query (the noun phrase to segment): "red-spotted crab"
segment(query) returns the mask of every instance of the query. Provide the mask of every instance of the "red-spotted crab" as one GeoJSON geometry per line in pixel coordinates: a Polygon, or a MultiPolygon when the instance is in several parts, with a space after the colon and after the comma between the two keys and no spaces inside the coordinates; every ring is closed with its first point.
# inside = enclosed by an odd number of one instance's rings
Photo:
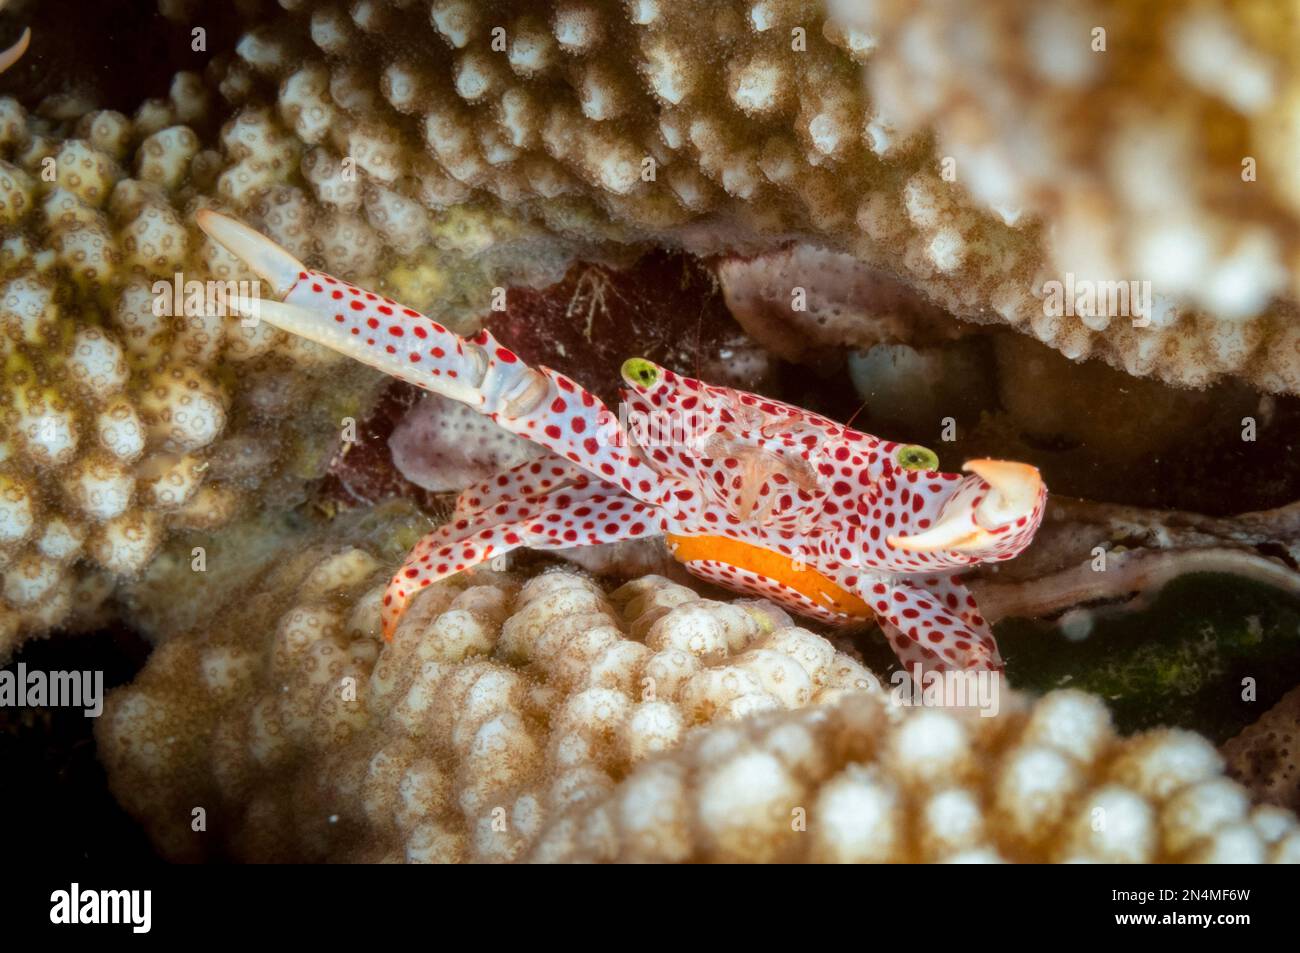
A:
{"type": "Polygon", "coordinates": [[[466,403],[505,428],[549,448],[554,457],[528,462],[460,494],[452,518],[420,541],[391,580],[383,601],[383,631],[390,639],[407,605],[420,588],[517,548],[556,549],[663,534],[671,553],[692,573],[728,588],[773,599],[804,615],[834,621],[875,617],[903,662],[933,668],[998,669],[1002,664],[990,630],[956,572],[978,563],[1011,559],[1028,546],[1042,519],[1047,492],[1035,467],[985,458],[966,463],[967,475],[939,472],[937,456],[926,448],[885,441],[784,403],[687,378],[638,357],[623,363],[624,405],[621,420],[578,382],[544,367],[529,367],[485,331],[468,340],[392,300],[307,268],[268,238],[216,212],[204,209],[197,218],[204,231],[250,265],[284,301],[236,300],[234,309],[329,347],[410,383],[466,403]]]}

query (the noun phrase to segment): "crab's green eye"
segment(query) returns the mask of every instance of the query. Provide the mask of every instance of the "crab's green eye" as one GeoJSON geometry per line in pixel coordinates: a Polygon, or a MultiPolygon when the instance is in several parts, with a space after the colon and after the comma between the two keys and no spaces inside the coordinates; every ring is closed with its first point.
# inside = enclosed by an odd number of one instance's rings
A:
{"type": "Polygon", "coordinates": [[[622,376],[628,381],[646,388],[653,386],[659,379],[659,369],[653,363],[641,358],[631,358],[624,362],[621,369],[622,376]]]}
{"type": "Polygon", "coordinates": [[[896,460],[899,466],[905,469],[912,470],[937,471],[939,464],[937,455],[927,448],[917,445],[907,445],[900,448],[896,454],[896,460]]]}

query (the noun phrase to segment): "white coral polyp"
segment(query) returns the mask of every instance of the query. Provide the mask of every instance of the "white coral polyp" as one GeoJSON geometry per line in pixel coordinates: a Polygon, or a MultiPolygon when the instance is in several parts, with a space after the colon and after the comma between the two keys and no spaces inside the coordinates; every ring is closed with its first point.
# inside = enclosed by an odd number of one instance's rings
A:
{"type": "Polygon", "coordinates": [[[714,602],[658,576],[641,577],[610,593],[575,570],[553,570],[526,580],[484,569],[438,582],[414,601],[391,643],[382,643],[374,623],[388,570],[362,547],[338,542],[319,546],[252,592],[209,609],[206,622],[167,642],[134,684],[110,697],[98,737],[114,788],[171,857],[198,857],[214,845],[190,831],[184,810],[211,771],[222,794],[208,805],[224,828],[245,832],[225,848],[250,859],[465,861],[912,861],[1285,859],[1299,852],[1295,819],[1286,812],[1251,813],[1240,789],[1223,778],[1212,746],[1188,733],[1158,731],[1126,740],[1114,737],[1104,705],[1081,692],[1053,692],[1036,705],[1007,692],[998,716],[987,720],[969,709],[896,708],[862,665],[762,601],[714,602]]]}

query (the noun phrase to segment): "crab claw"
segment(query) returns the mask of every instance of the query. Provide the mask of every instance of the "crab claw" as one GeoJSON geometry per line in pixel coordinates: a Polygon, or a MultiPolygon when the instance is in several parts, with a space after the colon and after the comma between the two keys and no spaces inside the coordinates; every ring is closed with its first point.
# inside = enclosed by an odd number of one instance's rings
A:
{"type": "Polygon", "coordinates": [[[195,216],[196,222],[207,235],[243,261],[260,277],[270,285],[275,295],[283,297],[306,270],[304,265],[278,244],[250,227],[210,209],[200,209],[195,216]]]}
{"type": "MultiPolygon", "coordinates": [[[[0,75],[20,60],[27,50],[31,39],[31,31],[28,27],[15,43],[0,53],[0,75]]],[[[0,0],[0,13],[7,5],[8,0],[0,0]]]]}
{"type": "Polygon", "coordinates": [[[930,552],[949,551],[970,554],[997,547],[1003,541],[999,530],[1022,520],[1027,523],[1038,514],[1045,488],[1038,470],[1028,464],[988,459],[967,462],[962,469],[975,474],[979,479],[962,487],[947,504],[939,521],[928,530],[914,535],[887,537],[889,545],[911,552],[930,552]]]}
{"type": "Polygon", "coordinates": [[[976,520],[983,526],[991,528],[1008,523],[1031,513],[1036,506],[1044,487],[1040,473],[1034,466],[1021,463],[988,459],[968,461],[962,469],[974,473],[985,481],[991,489],[976,509],[976,520]]]}
{"type": "MultiPolygon", "coordinates": [[[[31,40],[31,31],[28,27],[15,43],[0,53],[0,73],[5,72],[21,59],[27,50],[31,40]]],[[[0,3],[0,10],[4,5],[0,3]]]]}

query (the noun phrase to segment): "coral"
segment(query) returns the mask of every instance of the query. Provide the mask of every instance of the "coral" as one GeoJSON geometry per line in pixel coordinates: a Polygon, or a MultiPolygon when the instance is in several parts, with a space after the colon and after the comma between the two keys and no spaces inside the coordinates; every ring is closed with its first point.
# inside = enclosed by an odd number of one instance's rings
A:
{"type": "MultiPolygon", "coordinates": [[[[933,134],[937,155],[951,157],[966,193],[977,205],[1011,223],[1030,217],[1043,223],[1047,264],[1059,275],[1150,280],[1169,305],[1202,311],[1202,317],[1172,321],[1150,343],[1131,342],[1130,369],[1144,367],[1176,339],[1194,338],[1213,360],[1203,371],[1234,370],[1254,360],[1271,363],[1257,344],[1273,330],[1289,348],[1295,342],[1294,311],[1286,309],[1286,325],[1254,323],[1277,298],[1295,299],[1297,246],[1292,232],[1298,207],[1295,184],[1272,165],[1293,153],[1297,80],[1287,66],[1298,27],[1295,17],[1267,3],[1163,3],[1141,11],[1119,2],[1073,2],[1048,7],[1025,1],[985,6],[973,12],[954,0],[915,3],[887,1],[841,7],[877,43],[867,76],[876,118],[898,143],[933,134]]],[[[1278,364],[1256,371],[1260,382],[1277,381],[1278,364]]],[[[1094,332],[1106,331],[1105,321],[1084,320],[1094,332]]]]}
{"type": "Polygon", "coordinates": [[[1300,835],[1293,814],[1273,807],[1252,807],[1244,790],[1222,776],[1220,759],[1209,742],[1190,732],[1164,729],[1122,740],[1114,736],[1103,702],[1078,691],[1057,691],[1032,704],[1022,697],[1003,698],[1003,713],[985,720],[967,709],[892,708],[878,696],[852,693],[832,705],[764,715],[692,734],[676,749],[637,765],[613,790],[577,805],[539,834],[529,859],[544,861],[887,862],[1298,862],[1300,835]]]}
{"type": "Polygon", "coordinates": [[[243,859],[510,859],[520,857],[541,823],[573,803],[610,789],[629,766],[677,742],[691,727],[835,699],[847,691],[879,690],[875,676],[820,637],[794,626],[783,612],[763,602],[716,603],[661,577],[642,577],[608,594],[587,577],[570,570],[549,571],[526,580],[486,569],[438,583],[416,602],[390,645],[378,640],[377,611],[387,567],[372,555],[358,526],[380,518],[359,510],[323,539],[289,539],[259,584],[239,575],[200,597],[193,587],[214,585],[180,566],[152,580],[162,598],[173,599],[180,583],[207,609],[178,621],[190,632],[165,639],[133,686],[112,695],[96,733],[115,793],[171,858],[206,856],[224,849],[243,859]],[[205,808],[209,834],[190,830],[195,807],[205,808]],[[233,599],[217,610],[222,585],[233,599]]]}
{"type": "MultiPolygon", "coordinates": [[[[438,1],[391,8],[310,3],[245,35],[219,79],[223,95],[246,110],[270,99],[303,150],[304,201],[327,211],[360,240],[412,255],[427,234],[441,249],[537,256],[541,234],[562,238],[548,253],[561,258],[599,243],[652,243],[732,256],[771,253],[741,266],[752,306],[808,324],[791,306],[789,239],[802,239],[818,280],[872,288],[859,338],[900,324],[878,287],[892,274],[928,303],[907,308],[1012,325],[1074,358],[1099,357],[1128,372],[1195,386],[1232,374],[1268,390],[1300,392],[1291,272],[1295,257],[1291,187],[1269,164],[1285,154],[1293,89],[1276,63],[1288,25],[1274,34],[1262,6],[1164,4],[1155,31],[1114,4],[1076,5],[1049,14],[999,6],[972,19],[984,42],[962,47],[968,20],[944,0],[923,4],[717,3],[701,16],[674,2],[464,3],[438,1]],[[1154,297],[1149,327],[1112,314],[1049,315],[1044,283],[1068,272],[1086,280],[1152,281],[1154,297]],[[1191,54],[1217,35],[1248,78],[1235,85],[1194,65],[1217,57],[1191,54]],[[1092,24],[1109,24],[1111,44],[1104,54],[1090,50],[1092,24]],[[1258,181],[1242,182],[1240,162],[1248,154],[1262,163],[1258,181]],[[433,42],[395,44],[391,38],[430,35],[433,42]],[[1010,29],[1022,17],[1033,29],[1010,29]]],[[[439,282],[418,278],[402,299],[428,311],[439,282]]],[[[460,278],[456,294],[477,294],[460,278]]]]}
{"type": "Polygon", "coordinates": [[[1300,687],[1292,690],[1255,722],[1222,746],[1222,753],[1227,763],[1229,774],[1239,780],[1258,800],[1293,810],[1300,808],[1300,687]]]}
{"type": "Polygon", "coordinates": [[[1118,739],[1100,700],[1076,691],[1055,692],[1039,702],[1004,692],[998,716],[982,719],[975,711],[899,707],[859,663],[762,601],[715,602],[661,578],[644,576],[608,593],[587,576],[562,568],[529,575],[484,569],[438,583],[417,600],[390,645],[377,639],[376,612],[390,555],[401,548],[409,517],[382,510],[353,512],[329,527],[289,533],[260,581],[190,579],[207,590],[197,617],[170,619],[178,634],[162,643],[134,684],[110,695],[96,735],[114,793],[169,857],[339,861],[1041,859],[1262,861],[1296,859],[1300,839],[1291,815],[1252,807],[1242,790],[1223,778],[1214,748],[1193,733],[1164,730],[1118,739]]]}
{"type": "Polygon", "coordinates": [[[76,595],[109,594],[112,580],[139,573],[171,529],[220,524],[251,496],[270,501],[322,466],[321,450],[338,437],[340,419],[374,386],[371,376],[344,368],[325,376],[335,359],[329,352],[293,341],[265,326],[249,327],[222,315],[207,292],[190,297],[188,281],[245,281],[251,275],[189,224],[194,207],[210,202],[204,192],[247,173],[268,183],[289,174],[295,145],[264,116],[245,115],[222,130],[222,151],[206,148],[187,122],[208,122],[207,96],[197,75],[177,74],[168,100],[155,102],[134,119],[100,110],[60,124],[26,112],[12,99],[0,99],[0,219],[0,574],[0,659],[23,637],[76,623],[76,595]],[[295,418],[283,410],[296,402],[308,411],[295,418]]]}

